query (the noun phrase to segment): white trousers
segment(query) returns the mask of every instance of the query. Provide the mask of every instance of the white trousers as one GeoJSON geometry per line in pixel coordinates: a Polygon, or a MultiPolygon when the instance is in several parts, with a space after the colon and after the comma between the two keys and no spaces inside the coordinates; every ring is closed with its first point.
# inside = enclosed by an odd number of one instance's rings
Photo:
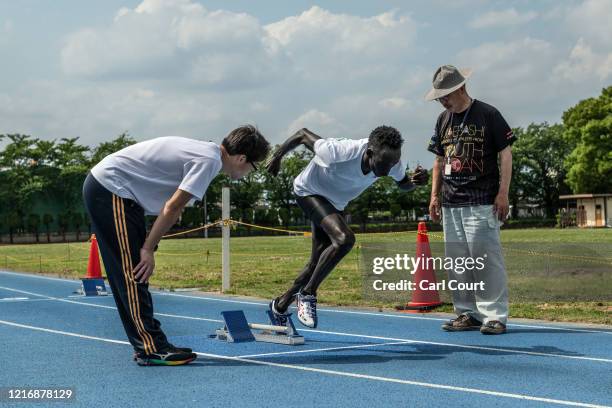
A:
{"type": "Polygon", "coordinates": [[[442,209],[445,246],[445,257],[454,259],[470,257],[474,259],[482,257],[484,266],[481,270],[457,267],[460,263],[454,262],[455,268],[447,271],[449,280],[455,280],[459,283],[471,283],[484,282],[483,290],[453,290],[452,295],[454,310],[458,315],[467,314],[484,323],[489,321],[496,320],[506,324],[508,316],[508,296],[507,279],[500,239],[500,227],[501,223],[493,212],[493,205],[482,205],[480,206],[456,207],[442,209]]]}

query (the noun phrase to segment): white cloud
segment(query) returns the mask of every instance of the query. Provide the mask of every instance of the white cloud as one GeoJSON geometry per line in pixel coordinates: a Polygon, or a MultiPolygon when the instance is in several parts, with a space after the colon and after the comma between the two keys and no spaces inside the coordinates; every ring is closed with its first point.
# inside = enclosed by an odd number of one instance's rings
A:
{"type": "Polygon", "coordinates": [[[378,111],[384,117],[406,105],[406,95],[423,86],[423,69],[408,62],[415,45],[416,24],[410,16],[391,11],[369,17],[333,13],[316,6],[263,27],[252,15],[221,10],[211,11],[189,0],[145,0],[134,8],[121,8],[107,27],[85,29],[68,36],[61,53],[63,69],[68,78],[86,78],[93,88],[102,88],[107,84],[122,84],[132,92],[131,96],[120,92],[101,110],[122,117],[124,121],[156,133],[172,127],[185,128],[186,123],[196,123],[197,103],[207,103],[209,112],[200,119],[208,127],[238,119],[239,123],[248,121],[273,122],[271,139],[283,139],[291,129],[313,125],[327,136],[345,136],[348,128],[344,122],[357,127],[358,115],[368,114],[368,127],[380,120],[372,117],[378,111]],[[354,95],[356,89],[365,96],[356,105],[346,100],[343,95],[354,95]],[[152,92],[149,100],[133,89],[146,89],[152,92]],[[140,117],[141,122],[136,123],[129,116],[140,117]],[[177,97],[181,92],[187,95],[182,100],[177,97]],[[122,112],[118,107],[123,105],[127,110],[122,112]]]}
{"type": "Polygon", "coordinates": [[[93,79],[150,79],[188,83],[197,86],[221,89],[240,89],[266,86],[274,81],[306,79],[320,81],[340,78],[344,81],[369,79],[393,74],[414,43],[416,25],[410,17],[391,12],[365,18],[346,14],[335,14],[316,6],[300,14],[263,26],[251,15],[221,10],[211,11],[189,0],[145,0],[134,9],[120,8],[110,26],[100,29],[84,29],[68,36],[62,51],[62,66],[65,74],[93,79]]]}
{"type": "Polygon", "coordinates": [[[122,17],[130,13],[130,9],[126,7],[121,7],[117,12],[114,19],[115,22],[119,20],[122,17]]]}
{"type": "Polygon", "coordinates": [[[396,12],[387,12],[373,17],[365,18],[352,15],[332,13],[317,6],[311,8],[298,16],[292,16],[266,26],[266,31],[282,45],[292,47],[292,52],[315,43],[339,53],[365,53],[371,55],[378,55],[388,53],[380,45],[383,40],[395,39],[401,48],[410,45],[414,38],[415,30],[415,24],[409,16],[396,16],[396,12]]]}
{"type": "Polygon", "coordinates": [[[582,37],[573,48],[567,60],[560,63],[554,68],[554,73],[557,78],[569,80],[573,82],[581,82],[589,79],[589,77],[596,76],[603,80],[612,75],[612,52],[605,54],[595,53],[582,37]]]}
{"type": "Polygon", "coordinates": [[[200,5],[186,0],[145,0],[134,9],[122,8],[117,13],[111,25],[103,29],[85,29],[69,35],[62,51],[62,67],[66,74],[93,78],[115,78],[119,79],[146,78],[183,81],[206,86],[227,86],[231,81],[231,86],[258,86],[270,80],[279,72],[276,66],[275,53],[266,43],[265,33],[256,19],[250,15],[225,11],[209,11],[200,5]]]}
{"type": "Polygon", "coordinates": [[[518,122],[549,120],[548,116],[538,113],[547,108],[547,103],[551,101],[557,103],[561,100],[558,95],[554,96],[556,85],[551,82],[550,73],[556,62],[558,55],[551,43],[540,39],[526,37],[515,41],[505,42],[489,42],[476,47],[459,52],[457,56],[457,64],[461,67],[470,67],[474,69],[474,73],[468,81],[468,90],[472,96],[490,103],[497,107],[504,113],[512,111],[517,113],[506,118],[513,126],[518,122]]]}
{"type": "Polygon", "coordinates": [[[335,133],[333,129],[337,124],[336,120],[332,118],[329,114],[315,109],[310,109],[302,114],[290,124],[287,130],[287,134],[293,134],[298,130],[307,127],[315,128],[321,130],[329,132],[331,128],[333,133],[335,133]]]}
{"type": "Polygon", "coordinates": [[[576,6],[567,8],[565,16],[565,22],[575,33],[589,41],[590,44],[596,45],[608,50],[611,50],[612,28],[612,1],[606,0],[587,0],[583,2],[579,2],[576,6]]]}
{"type": "Polygon", "coordinates": [[[4,22],[2,25],[2,31],[6,34],[12,33],[14,25],[12,21],[13,20],[8,19],[4,21],[4,22]]]}
{"type": "Polygon", "coordinates": [[[390,97],[392,98],[387,98],[379,101],[378,104],[384,108],[389,109],[398,109],[403,108],[407,106],[409,102],[407,99],[400,97],[390,97]]]}
{"type": "Polygon", "coordinates": [[[479,7],[488,3],[489,3],[489,0],[456,0],[452,1],[444,0],[431,0],[427,3],[435,6],[438,10],[458,9],[462,9],[479,7]]]}
{"type": "Polygon", "coordinates": [[[553,80],[558,83],[573,84],[577,87],[588,85],[600,87],[607,85],[605,81],[612,76],[612,24],[610,23],[612,14],[612,2],[605,0],[586,0],[575,4],[558,6],[548,13],[549,18],[565,28],[563,34],[571,36],[571,41],[575,41],[575,44],[569,52],[565,51],[553,69],[553,80]]]}
{"type": "Polygon", "coordinates": [[[533,11],[528,11],[524,13],[520,13],[515,8],[511,8],[500,11],[491,11],[480,15],[476,17],[469,22],[469,26],[476,29],[507,26],[515,26],[527,23],[537,17],[537,13],[533,11]]]}
{"type": "MultiPolygon", "coordinates": [[[[208,9],[195,0],[143,0],[135,6],[107,9],[107,23],[101,25],[85,19],[77,25],[84,29],[68,34],[57,53],[63,75],[57,75],[52,68],[59,62],[47,57],[48,65],[34,66],[28,56],[42,54],[28,42],[7,41],[5,17],[0,18],[0,43],[22,61],[23,70],[5,76],[0,88],[0,122],[4,131],[20,131],[44,138],[82,135],[84,142],[96,144],[126,130],[139,139],[172,134],[218,141],[231,129],[243,123],[255,123],[274,144],[301,127],[308,127],[325,137],[365,137],[381,123],[399,128],[406,140],[405,149],[413,158],[431,159],[424,147],[441,105],[424,102],[422,96],[430,87],[434,69],[445,62],[476,69],[468,87],[471,94],[498,107],[513,126],[541,120],[558,121],[562,112],[581,98],[595,95],[610,77],[612,61],[605,3],[586,0],[584,10],[573,7],[576,3],[549,3],[530,12],[529,4],[521,1],[490,14],[491,4],[470,0],[451,2],[432,0],[437,6],[400,5],[398,10],[363,16],[356,11],[359,7],[347,2],[338,13],[315,6],[262,24],[254,15],[233,11],[208,9]],[[462,38],[457,47],[448,48],[448,32],[440,28],[452,21],[452,38],[462,38]],[[489,29],[484,36],[469,29],[513,24],[516,30],[489,29]],[[50,81],[40,81],[41,75],[50,81]]],[[[51,56],[60,41],[51,35],[45,51],[51,56]]],[[[263,17],[271,16],[264,7],[254,6],[263,17]]]]}
{"type": "Polygon", "coordinates": [[[128,131],[139,140],[168,135],[180,135],[202,139],[219,141],[230,129],[247,121],[243,106],[233,104],[229,98],[219,98],[214,95],[186,94],[179,90],[167,90],[159,91],[125,83],[75,86],[66,87],[63,83],[52,81],[38,81],[24,84],[19,91],[0,98],[0,115],[0,123],[5,123],[2,132],[21,132],[48,139],[55,138],[81,136],[83,143],[94,145],[114,137],[124,131],[128,131]]]}
{"type": "Polygon", "coordinates": [[[461,66],[470,66],[478,72],[490,75],[494,81],[488,85],[492,86],[509,84],[518,79],[526,79],[530,76],[543,74],[540,62],[544,61],[551,57],[553,49],[550,43],[544,40],[527,37],[522,39],[509,42],[489,42],[470,49],[463,50],[458,53],[458,61],[461,66]]]}
{"type": "Polygon", "coordinates": [[[344,14],[335,14],[315,6],[297,16],[292,16],[266,26],[265,30],[276,45],[281,48],[291,60],[298,74],[303,78],[332,78],[357,79],[382,75],[389,72],[390,67],[397,66],[398,61],[403,60],[414,44],[416,32],[416,24],[410,16],[389,12],[367,18],[344,14]]]}
{"type": "Polygon", "coordinates": [[[13,36],[14,24],[12,20],[8,19],[3,22],[0,19],[0,46],[10,45],[13,36]]]}
{"type": "Polygon", "coordinates": [[[269,105],[259,101],[252,102],[249,107],[252,111],[257,112],[268,112],[272,109],[269,105]]]}

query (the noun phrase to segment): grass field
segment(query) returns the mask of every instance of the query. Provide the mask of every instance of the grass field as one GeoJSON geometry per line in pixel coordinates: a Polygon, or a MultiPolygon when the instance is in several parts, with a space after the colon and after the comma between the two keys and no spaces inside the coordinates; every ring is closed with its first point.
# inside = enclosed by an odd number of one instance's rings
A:
{"type": "MultiPolygon", "coordinates": [[[[502,230],[502,239],[508,272],[511,301],[511,316],[517,317],[612,324],[612,231],[605,229],[525,229],[521,230],[502,230]]],[[[291,236],[233,238],[231,242],[232,293],[270,299],[282,292],[295,277],[308,259],[310,251],[310,238],[291,236]]],[[[156,257],[156,271],[151,280],[153,286],[169,289],[186,288],[200,288],[204,291],[218,291],[221,286],[221,243],[219,238],[205,239],[175,239],[162,241],[156,257]]],[[[372,246],[403,248],[406,253],[414,253],[415,232],[404,233],[358,234],[356,247],[342,262],[324,283],[319,293],[321,303],[340,305],[369,306],[380,308],[392,307],[408,299],[391,299],[373,300],[364,296],[362,275],[359,266],[361,248],[372,246]]],[[[46,273],[75,278],[85,275],[89,243],[74,244],[52,244],[0,246],[0,267],[9,270],[46,273]]],[[[441,233],[431,233],[430,238],[434,255],[443,255],[441,233]]],[[[452,311],[451,306],[445,305],[441,310],[452,311]]],[[[449,301],[448,294],[442,294],[443,300],[449,301]]]]}

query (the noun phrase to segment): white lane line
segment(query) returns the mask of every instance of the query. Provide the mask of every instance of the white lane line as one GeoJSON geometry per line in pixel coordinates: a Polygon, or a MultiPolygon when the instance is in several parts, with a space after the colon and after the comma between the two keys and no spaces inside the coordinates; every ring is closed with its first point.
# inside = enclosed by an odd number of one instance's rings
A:
{"type": "Polygon", "coordinates": [[[292,351],[276,352],[256,354],[246,355],[241,355],[236,357],[245,358],[253,358],[270,356],[285,355],[307,353],[327,351],[334,351],[352,349],[356,349],[369,348],[383,346],[394,345],[411,344],[411,341],[402,341],[400,342],[393,342],[370,344],[365,344],[349,346],[334,347],[311,349],[292,351]]]}
{"type": "Polygon", "coordinates": [[[230,299],[225,299],[216,297],[212,297],[192,295],[187,295],[167,292],[157,291],[152,291],[152,293],[162,296],[178,297],[182,298],[197,299],[211,301],[223,302],[228,303],[243,304],[261,306],[267,306],[268,303],[249,301],[230,299]]]}
{"type": "MultiPolygon", "coordinates": [[[[407,380],[389,377],[375,376],[342,371],[331,370],[297,365],[276,363],[239,357],[227,356],[200,352],[196,352],[197,355],[214,359],[234,361],[258,365],[290,369],[345,377],[415,386],[436,389],[500,397],[523,400],[542,402],[561,405],[594,408],[612,408],[612,407],[581,402],[564,400],[553,399],[522,394],[508,393],[474,388],[460,387],[450,385],[407,380]]],[[[129,345],[128,342],[119,340],[86,335],[35,326],[26,325],[14,322],[0,320],[0,324],[21,328],[50,333],[116,344],[129,345]]]]}
{"type": "Polygon", "coordinates": [[[4,300],[5,303],[11,303],[12,299],[15,303],[20,302],[36,302],[53,301],[57,301],[63,299],[70,299],[71,297],[66,298],[46,297],[44,298],[38,298],[34,299],[30,298],[12,298],[0,299],[0,303],[4,300]]]}
{"type": "MultiPolygon", "coordinates": [[[[332,313],[349,314],[369,316],[394,318],[439,321],[447,321],[449,318],[441,318],[395,314],[358,311],[322,308],[318,307],[317,310],[332,313]]],[[[244,301],[229,299],[224,299],[213,297],[190,295],[153,291],[152,293],[157,295],[183,298],[196,299],[207,301],[225,302],[230,303],[264,306],[269,305],[266,303],[255,302],[249,301],[244,301]]],[[[608,331],[595,329],[583,329],[559,326],[533,325],[514,323],[509,323],[508,326],[515,327],[546,329],[565,331],[593,333],[605,334],[612,335],[612,331],[608,331]]]]}
{"type": "Polygon", "coordinates": [[[521,354],[538,356],[553,357],[572,359],[612,363],[612,359],[601,358],[582,356],[578,356],[530,351],[501,348],[495,347],[477,346],[449,343],[407,339],[367,335],[363,334],[357,334],[342,332],[338,332],[307,329],[300,329],[303,331],[342,336],[365,338],[380,340],[404,342],[409,342],[415,344],[435,345],[438,346],[451,347],[476,350],[499,352],[513,354],[521,354]]]}
{"type": "MultiPolygon", "coordinates": [[[[321,308],[317,310],[333,313],[350,314],[369,316],[394,318],[439,321],[444,321],[449,320],[446,318],[439,318],[420,316],[414,316],[399,314],[380,313],[348,310],[321,308]]],[[[150,291],[154,294],[164,296],[179,297],[209,301],[243,304],[261,306],[267,306],[267,303],[229,299],[225,299],[216,297],[212,297],[189,295],[156,291],[150,291]]],[[[593,333],[612,335],[612,331],[593,329],[583,329],[560,326],[534,325],[514,323],[509,323],[508,326],[515,327],[519,327],[545,329],[564,331],[593,333]]],[[[30,274],[19,273],[4,271],[0,271],[0,274],[6,274],[18,276],[51,280],[76,284],[80,284],[78,280],[73,280],[49,277],[30,274]]]]}
{"type": "MultiPolygon", "coordinates": [[[[82,305],[92,307],[96,307],[106,309],[116,310],[115,306],[102,305],[98,304],[80,301],[71,300],[63,298],[54,297],[46,295],[33,292],[16,289],[0,286],[0,290],[1,289],[27,294],[44,298],[43,300],[50,300],[73,304],[82,305]]],[[[223,321],[219,319],[210,319],[199,317],[195,317],[162,313],[157,312],[154,314],[161,316],[184,319],[205,321],[218,323],[222,323],[223,321]]],[[[101,298],[99,297],[91,297],[94,298],[101,298]]]]}
{"type": "Polygon", "coordinates": [[[77,280],[61,278],[46,276],[30,273],[24,273],[12,272],[1,270],[0,269],[0,274],[4,274],[16,276],[21,277],[25,277],[39,279],[57,281],[62,282],[75,283],[79,283],[79,281],[77,280]]]}
{"type": "Polygon", "coordinates": [[[21,301],[27,300],[30,298],[24,297],[9,297],[5,298],[0,298],[0,302],[4,302],[21,301]]]}
{"type": "Polygon", "coordinates": [[[130,345],[130,343],[126,341],[117,340],[81,334],[51,329],[36,326],[32,326],[9,321],[0,320],[0,324],[4,324],[4,325],[22,328],[50,333],[57,334],[74,337],[107,342],[111,343],[120,344],[130,345]]]}
{"type": "MultiPolygon", "coordinates": [[[[309,329],[299,329],[302,331],[307,332],[359,338],[364,338],[387,341],[402,342],[417,344],[435,345],[439,346],[460,348],[472,350],[480,350],[507,353],[510,354],[520,354],[549,357],[554,357],[570,359],[612,363],[612,359],[600,358],[584,356],[578,356],[530,351],[492,347],[467,345],[419,340],[402,338],[396,338],[344,332],[337,332],[309,329]]],[[[8,290],[46,298],[66,303],[96,307],[107,309],[116,309],[116,307],[76,301],[59,298],[55,298],[45,295],[32,292],[9,288],[0,286],[0,289],[8,290]]],[[[222,323],[222,320],[191,316],[162,313],[156,313],[156,315],[175,318],[202,321],[209,322],[222,323]]]]}

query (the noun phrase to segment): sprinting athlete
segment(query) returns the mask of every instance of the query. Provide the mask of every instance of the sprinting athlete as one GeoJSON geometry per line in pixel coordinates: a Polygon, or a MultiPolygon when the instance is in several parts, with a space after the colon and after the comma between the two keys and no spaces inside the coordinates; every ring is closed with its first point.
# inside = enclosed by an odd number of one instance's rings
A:
{"type": "Polygon", "coordinates": [[[106,157],[92,169],[83,186],[84,202],[99,244],[108,279],[120,317],[129,340],[135,351],[135,360],[140,365],[181,365],[189,363],[197,357],[191,349],[176,347],[169,343],[158,320],[154,318],[152,298],[148,288],[148,281],[155,268],[154,252],[163,235],[175,224],[183,209],[190,201],[202,199],[210,183],[218,173],[222,172],[234,179],[242,178],[257,167],[255,163],[264,159],[269,151],[269,144],[255,127],[246,125],[234,130],[219,144],[180,137],[161,137],[132,145],[106,157]],[[145,214],[158,215],[147,237],[145,214]]]}
{"type": "Polygon", "coordinates": [[[317,327],[316,301],[317,289],[333,269],[351,250],[355,242],[355,236],[345,220],[343,210],[350,201],[357,197],[380,177],[390,176],[395,179],[399,188],[408,192],[414,190],[416,186],[427,184],[428,172],[418,166],[413,176],[406,175],[405,166],[400,159],[403,140],[400,133],[394,127],[380,126],[373,130],[368,138],[358,140],[344,139],[324,139],[307,129],[302,129],[285,141],[273,155],[266,169],[274,175],[278,174],[283,156],[302,144],[316,155],[294,181],[294,191],[297,202],[312,223],[312,250],[310,259],[290,288],[282,295],[272,300],[269,306],[278,324],[285,324],[288,315],[287,310],[295,298],[297,304],[299,322],[308,327],[317,327]]]}

